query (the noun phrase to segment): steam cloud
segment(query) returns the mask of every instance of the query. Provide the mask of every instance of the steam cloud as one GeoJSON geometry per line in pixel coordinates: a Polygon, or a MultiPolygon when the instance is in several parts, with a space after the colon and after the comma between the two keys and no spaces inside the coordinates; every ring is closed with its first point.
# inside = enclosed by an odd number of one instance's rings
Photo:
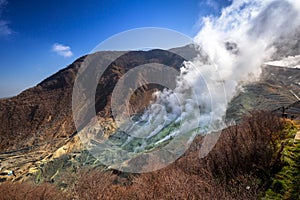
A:
{"type": "MultiPolygon", "coordinates": [[[[158,99],[154,105],[142,116],[146,119],[152,118],[151,113],[155,113],[156,117],[161,119],[165,124],[166,120],[170,122],[180,118],[182,121],[182,127],[180,131],[174,132],[174,136],[179,133],[191,131],[191,127],[196,124],[200,128],[200,132],[210,132],[219,130],[225,126],[224,119],[228,103],[238,92],[241,87],[247,83],[258,80],[261,73],[261,67],[266,61],[270,60],[273,54],[280,50],[273,44],[278,40],[283,38],[287,39],[290,34],[296,31],[300,24],[300,2],[296,0],[234,0],[231,5],[223,9],[220,17],[205,17],[203,20],[203,27],[195,38],[195,42],[199,45],[199,49],[204,56],[200,56],[191,62],[187,62],[181,70],[181,74],[177,82],[177,88],[172,92],[167,90],[156,93],[158,99]],[[197,116],[199,109],[201,114],[197,116]],[[160,106],[156,104],[163,105],[164,109],[160,106]]],[[[155,123],[152,128],[153,132],[155,127],[159,127],[159,124],[155,123]]],[[[145,132],[142,128],[139,132],[145,132]]],[[[156,123],[161,120],[155,120],[156,123]]],[[[147,128],[149,132],[149,126],[147,128]]]]}
{"type": "MultiPolygon", "coordinates": [[[[155,93],[156,99],[142,115],[134,116],[131,121],[126,117],[121,119],[121,125],[111,140],[107,139],[100,143],[94,144],[90,141],[89,151],[107,165],[117,169],[133,172],[146,172],[161,168],[174,161],[185,152],[195,135],[216,132],[226,127],[225,116],[228,104],[244,85],[250,82],[258,80],[262,71],[261,66],[265,63],[273,59],[275,54],[282,54],[282,49],[277,49],[283,45],[278,45],[278,40],[284,40],[287,45],[290,36],[300,28],[300,2],[296,0],[234,0],[231,5],[223,9],[219,17],[210,16],[203,19],[203,27],[194,39],[200,55],[192,61],[185,62],[176,81],[176,86],[174,90],[165,89],[164,91],[155,93]],[[138,165],[134,162],[130,164],[129,160],[137,155],[146,163],[138,165]],[[159,145],[156,151],[151,150],[159,145]],[[170,141],[166,146],[164,141],[170,141]]],[[[214,135],[210,133],[209,137],[204,137],[199,156],[205,156],[215,144],[214,135]],[[214,138],[210,141],[206,140],[206,138],[214,138]]]]}
{"type": "MultiPolygon", "coordinates": [[[[238,93],[239,89],[245,84],[258,79],[261,73],[261,67],[265,61],[269,60],[273,54],[280,50],[275,48],[274,43],[280,39],[287,39],[290,34],[296,31],[300,24],[300,2],[296,0],[234,0],[230,6],[222,10],[222,14],[219,18],[207,17],[202,20],[204,24],[202,29],[195,38],[195,42],[201,46],[208,57],[208,62],[204,62],[200,59],[196,59],[193,63],[196,69],[201,72],[206,79],[207,88],[212,88],[210,93],[215,102],[212,102],[212,112],[215,116],[211,117],[213,121],[220,120],[225,114],[228,102],[238,93]],[[214,89],[221,80],[223,82],[226,94],[226,99],[218,93],[214,93],[214,89]],[[219,72],[215,74],[214,70],[219,72]]],[[[201,93],[197,81],[191,84],[197,95],[201,93]]],[[[185,77],[186,80],[193,78],[194,70],[190,70],[185,77]]],[[[201,98],[200,104],[204,103],[201,98]]]]}

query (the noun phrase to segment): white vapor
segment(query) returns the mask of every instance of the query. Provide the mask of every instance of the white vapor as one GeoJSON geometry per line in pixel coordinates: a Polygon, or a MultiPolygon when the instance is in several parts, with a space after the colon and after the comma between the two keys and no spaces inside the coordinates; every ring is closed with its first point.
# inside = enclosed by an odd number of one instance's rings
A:
{"type": "Polygon", "coordinates": [[[1,19],[2,17],[2,12],[7,3],[7,1],[5,0],[0,0],[0,33],[0,37],[3,36],[11,35],[13,32],[9,26],[9,22],[5,20],[1,19]]]}
{"type": "Polygon", "coordinates": [[[300,55],[296,55],[298,56],[289,56],[284,58],[280,60],[273,61],[267,62],[264,64],[275,66],[285,67],[292,68],[300,68],[300,55]]]}
{"type": "MultiPolygon", "coordinates": [[[[213,99],[218,99],[212,107],[214,115],[219,119],[225,116],[227,105],[243,85],[252,81],[256,81],[259,77],[261,73],[261,67],[266,60],[269,60],[273,53],[278,51],[273,45],[276,40],[296,30],[300,25],[300,8],[297,0],[234,0],[230,6],[222,10],[221,16],[217,18],[209,17],[203,19],[204,25],[202,29],[195,38],[195,42],[200,45],[210,60],[204,63],[201,59],[196,59],[193,63],[196,68],[207,78],[206,83],[209,88],[214,88],[221,80],[224,84],[226,95],[226,99],[218,93],[210,93],[213,99]],[[214,68],[218,73],[214,73],[214,68]]],[[[188,81],[194,75],[192,71],[185,76],[188,81]]],[[[193,87],[197,94],[202,92],[198,88],[194,83],[193,87]]]]}
{"type": "MultiPolygon", "coordinates": [[[[217,122],[225,117],[227,105],[238,92],[243,85],[250,82],[258,80],[261,73],[261,67],[265,61],[269,60],[277,50],[273,44],[277,40],[286,36],[297,29],[300,25],[300,4],[298,0],[234,0],[231,5],[223,9],[221,16],[217,18],[211,17],[207,17],[203,19],[204,26],[195,38],[195,41],[208,56],[208,62],[204,62],[200,57],[191,63],[196,66],[186,74],[184,79],[190,82],[197,95],[202,93],[196,77],[194,77],[195,71],[199,71],[206,79],[206,83],[212,98],[212,109],[209,115],[213,112],[212,123],[217,122]],[[224,85],[226,97],[216,89],[221,81],[224,85]]],[[[200,107],[201,106],[210,102],[202,102],[203,98],[199,98],[200,107]]]]}
{"type": "MultiPolygon", "coordinates": [[[[220,130],[226,126],[224,121],[228,104],[244,85],[250,82],[258,80],[262,71],[261,67],[277,50],[273,44],[280,38],[284,38],[300,26],[300,4],[298,0],[234,0],[231,5],[223,9],[220,17],[207,17],[203,19],[203,27],[195,38],[195,43],[199,45],[202,55],[206,54],[205,58],[200,56],[191,62],[187,62],[181,70],[181,75],[178,77],[177,86],[173,91],[165,91],[156,93],[157,97],[156,104],[153,104],[149,110],[144,113],[143,119],[161,118],[155,122],[161,121],[163,123],[181,120],[181,129],[173,134],[183,134],[191,131],[191,127],[197,124],[201,133],[207,133],[220,130]],[[156,105],[158,104],[163,105],[164,109],[156,105]],[[197,114],[200,108],[200,115],[197,114]]],[[[138,131],[142,132],[151,132],[154,127],[160,127],[161,124],[155,123],[152,128],[148,126],[138,131]]]]}
{"type": "MultiPolygon", "coordinates": [[[[226,127],[225,117],[228,104],[246,83],[258,80],[261,74],[263,64],[273,59],[273,55],[282,50],[275,43],[283,38],[288,40],[288,36],[300,28],[300,0],[233,0],[231,5],[223,9],[220,17],[203,17],[203,27],[194,39],[200,55],[192,61],[185,62],[176,81],[176,86],[174,90],[167,89],[155,93],[156,99],[142,115],[134,116],[134,120],[128,120],[127,115],[119,121],[121,137],[111,140],[107,139],[105,143],[94,145],[91,141],[91,148],[96,147],[92,152],[105,158],[105,162],[111,159],[107,165],[123,170],[120,162],[134,158],[144,150],[148,155],[141,160],[147,159],[146,166],[133,166],[128,162],[123,162],[125,169],[136,172],[154,170],[173,161],[183,154],[196,134],[206,134],[217,132],[226,127]],[[164,145],[156,151],[152,150],[157,145],[164,145]],[[132,152],[126,151],[129,144],[132,152]],[[124,143],[119,141],[126,139],[124,143]],[[164,142],[171,140],[168,144],[164,142]]],[[[210,137],[204,137],[199,156],[205,156],[216,143],[215,134],[210,137]]]]}
{"type": "MultiPolygon", "coordinates": [[[[194,77],[195,71],[199,71],[206,79],[206,84],[209,89],[212,100],[211,111],[206,115],[211,115],[212,123],[221,123],[225,116],[228,104],[234,96],[238,94],[240,88],[247,83],[258,80],[261,73],[261,67],[266,60],[267,62],[277,50],[273,44],[277,40],[286,36],[297,29],[300,25],[300,7],[299,1],[295,0],[234,0],[231,5],[223,9],[221,16],[217,18],[211,17],[207,17],[203,19],[203,27],[194,40],[208,56],[208,61],[199,58],[190,63],[195,67],[189,70],[184,79],[190,82],[196,94],[203,94],[202,89],[199,85],[197,78],[194,77]],[[221,81],[224,85],[226,96],[216,89],[221,81]]],[[[199,98],[200,107],[204,107],[209,103],[209,99],[199,98]]]]}
{"type": "Polygon", "coordinates": [[[73,52],[72,52],[70,47],[68,46],[67,46],[60,44],[56,43],[52,46],[52,50],[57,53],[57,54],[62,56],[65,57],[69,57],[73,56],[73,52]]]}

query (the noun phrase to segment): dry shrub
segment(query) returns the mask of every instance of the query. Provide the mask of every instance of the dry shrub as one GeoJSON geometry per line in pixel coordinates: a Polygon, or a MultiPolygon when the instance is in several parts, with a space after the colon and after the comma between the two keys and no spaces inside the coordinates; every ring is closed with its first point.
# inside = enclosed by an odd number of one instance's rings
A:
{"type": "MultiPolygon", "coordinates": [[[[203,138],[199,136],[194,141],[185,155],[169,166],[161,170],[149,173],[128,175],[128,174],[115,171],[104,172],[99,169],[79,170],[77,173],[64,176],[66,180],[61,180],[68,186],[66,193],[71,194],[72,199],[84,200],[95,199],[121,199],[125,200],[138,199],[249,199],[258,199],[260,194],[268,186],[273,175],[280,167],[281,163],[280,159],[283,145],[280,141],[286,137],[283,131],[284,124],[283,121],[269,113],[259,112],[253,112],[249,117],[245,118],[243,122],[236,126],[232,126],[222,131],[222,133],[217,143],[211,152],[204,158],[199,158],[199,153],[202,144],[203,138]]],[[[1,192],[5,194],[0,199],[57,199],[62,198],[62,193],[57,191],[54,186],[46,184],[47,185],[34,186],[27,184],[5,184],[0,186],[1,192]]]]}
{"type": "Polygon", "coordinates": [[[210,172],[218,183],[226,187],[226,191],[230,192],[234,199],[256,199],[261,192],[270,184],[271,179],[281,166],[281,162],[280,157],[284,146],[281,142],[286,136],[283,131],[284,125],[284,121],[270,113],[262,112],[252,112],[250,116],[246,117],[241,124],[229,127],[223,130],[217,143],[211,152],[203,159],[199,158],[199,152],[201,148],[203,137],[197,137],[186,154],[176,162],[176,166],[188,174],[194,174],[204,177],[203,171],[204,169],[210,172]]]}
{"type": "Polygon", "coordinates": [[[119,186],[113,183],[116,181],[116,175],[115,175],[111,172],[103,172],[100,170],[81,170],[78,181],[74,186],[75,195],[74,195],[76,199],[94,200],[111,199],[117,199],[118,195],[119,186]]]}
{"type": "Polygon", "coordinates": [[[78,199],[257,199],[260,194],[268,184],[276,170],[280,164],[281,147],[280,142],[285,136],[282,131],[284,124],[280,119],[269,113],[261,112],[253,112],[250,116],[244,119],[244,122],[236,126],[231,126],[223,131],[216,145],[210,153],[204,158],[199,158],[199,152],[203,138],[197,137],[186,154],[168,167],[158,171],[144,174],[136,175],[130,180],[130,184],[123,184],[118,181],[122,173],[117,175],[110,173],[104,173],[100,171],[92,171],[81,176],[75,189],[78,199]]]}
{"type": "Polygon", "coordinates": [[[53,185],[44,183],[44,184],[39,185],[35,185],[32,183],[27,182],[23,183],[18,183],[6,182],[1,184],[0,185],[0,189],[1,193],[0,196],[0,200],[53,200],[66,200],[67,198],[66,194],[65,194],[60,191],[53,185]]]}
{"type": "Polygon", "coordinates": [[[189,175],[172,165],[164,169],[154,172],[137,175],[130,178],[130,181],[119,181],[123,179],[119,177],[125,175],[123,174],[114,175],[110,172],[103,172],[99,170],[95,170],[87,172],[83,172],[75,187],[76,195],[76,199],[138,199],[190,199],[232,199],[230,194],[226,192],[224,187],[217,186],[210,175],[203,177],[195,175],[189,175]]]}
{"type": "Polygon", "coordinates": [[[278,144],[285,136],[282,132],[284,124],[280,119],[270,113],[260,112],[253,112],[250,116],[244,119],[244,121],[240,125],[232,126],[224,130],[214,150],[205,159],[212,172],[220,178],[222,178],[228,181],[240,174],[246,174],[254,173],[256,174],[265,181],[267,181],[280,163],[279,156],[276,154],[281,154],[282,148],[278,144]]]}
{"type": "Polygon", "coordinates": [[[229,194],[225,191],[225,189],[216,185],[209,173],[206,177],[195,175],[189,175],[173,165],[165,169],[155,172],[143,174],[135,179],[132,188],[132,192],[134,192],[136,199],[195,199],[231,199],[229,194]]]}

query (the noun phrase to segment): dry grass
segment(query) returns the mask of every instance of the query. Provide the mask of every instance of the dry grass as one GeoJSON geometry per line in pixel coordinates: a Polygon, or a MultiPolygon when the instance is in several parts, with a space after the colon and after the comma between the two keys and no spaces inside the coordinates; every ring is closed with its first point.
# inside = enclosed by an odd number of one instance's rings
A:
{"type": "Polygon", "coordinates": [[[105,172],[95,169],[81,170],[76,174],[72,174],[66,175],[64,181],[68,186],[65,193],[61,193],[52,185],[44,185],[34,186],[26,184],[4,184],[0,186],[1,193],[4,191],[0,199],[57,199],[61,198],[63,194],[67,193],[71,195],[73,199],[94,199],[184,199],[257,199],[269,185],[272,177],[280,168],[281,163],[280,159],[283,144],[279,142],[286,136],[282,130],[284,126],[284,122],[271,114],[259,112],[255,112],[249,117],[244,119],[244,122],[237,126],[230,127],[223,131],[218,142],[211,152],[204,158],[199,158],[199,152],[202,142],[203,137],[197,137],[186,154],[169,166],[161,170],[154,172],[142,174],[127,174],[113,171],[105,172]]]}
{"type": "Polygon", "coordinates": [[[1,184],[0,185],[0,190],[1,194],[0,196],[0,200],[53,200],[65,200],[68,198],[65,194],[58,190],[58,188],[53,185],[44,183],[44,184],[39,185],[35,185],[32,183],[14,183],[6,182],[1,184]]]}

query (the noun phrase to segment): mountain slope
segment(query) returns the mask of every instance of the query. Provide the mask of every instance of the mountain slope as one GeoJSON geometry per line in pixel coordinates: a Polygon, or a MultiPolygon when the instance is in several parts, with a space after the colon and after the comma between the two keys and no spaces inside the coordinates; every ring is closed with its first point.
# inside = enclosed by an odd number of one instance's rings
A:
{"type": "MultiPolygon", "coordinates": [[[[66,68],[61,70],[52,76],[46,79],[34,87],[29,89],[14,97],[0,100],[0,150],[16,149],[52,140],[56,138],[68,138],[75,130],[72,117],[72,89],[78,70],[86,57],[81,57],[66,68]]],[[[300,78],[300,74],[299,69],[294,69],[271,66],[265,66],[262,75],[261,81],[246,86],[244,91],[234,98],[229,107],[227,114],[228,118],[237,119],[242,115],[253,109],[273,110],[282,106],[287,106],[297,101],[295,94],[300,96],[299,82],[300,78]]],[[[176,48],[169,51],[159,50],[143,51],[121,52],[114,51],[94,53],[100,60],[109,60],[113,56],[123,55],[110,64],[98,83],[95,100],[97,113],[103,118],[111,117],[110,102],[111,94],[115,85],[123,74],[136,66],[152,62],[159,63],[179,69],[182,65],[184,59],[177,54],[184,54],[184,57],[192,58],[198,55],[192,46],[185,46],[187,47],[176,48]]],[[[152,97],[151,94],[157,89],[162,89],[162,87],[157,85],[147,85],[138,89],[131,98],[131,113],[138,112],[147,106],[152,97]]]]}
{"type": "MultiPolygon", "coordinates": [[[[17,175],[14,181],[22,181],[34,173],[38,180],[43,176],[47,180],[51,180],[59,170],[72,166],[91,165],[99,165],[98,161],[92,158],[90,154],[82,148],[79,138],[72,134],[76,131],[72,116],[72,91],[77,72],[84,62],[85,57],[81,57],[73,63],[35,86],[14,97],[0,100],[0,169],[9,170],[15,170],[17,175]],[[43,175],[39,175],[41,170],[45,170],[43,166],[51,166],[43,175]]],[[[253,109],[259,109],[271,111],[287,105],[287,111],[299,117],[299,102],[296,96],[300,96],[300,69],[295,69],[271,66],[264,66],[261,80],[246,86],[243,91],[232,100],[227,111],[227,119],[238,120],[253,109]]],[[[120,78],[127,72],[137,66],[149,63],[160,63],[179,70],[184,59],[177,54],[183,55],[187,58],[194,58],[198,54],[192,46],[180,47],[169,51],[159,50],[123,52],[99,52],[92,55],[103,61],[123,55],[110,64],[98,82],[95,99],[96,104],[95,108],[100,120],[100,125],[112,133],[116,130],[111,114],[110,102],[113,89],[120,78]]],[[[130,110],[131,114],[140,112],[147,106],[152,98],[152,92],[163,89],[163,87],[155,84],[148,84],[136,90],[130,99],[130,110]]],[[[136,80],[143,82],[143,77],[139,76],[136,80]]]]}
{"type": "MultiPolygon", "coordinates": [[[[81,57],[69,66],[43,81],[36,86],[25,91],[14,97],[0,100],[0,150],[9,149],[16,149],[27,146],[46,141],[50,141],[55,138],[67,137],[71,135],[75,130],[72,117],[72,89],[78,70],[86,57],[81,57]]],[[[158,50],[152,50],[150,51],[116,52],[99,52],[94,54],[99,60],[108,60],[113,56],[123,55],[112,63],[110,65],[104,73],[98,84],[96,95],[96,109],[102,117],[110,117],[110,97],[114,87],[120,77],[128,71],[136,66],[152,62],[159,63],[179,69],[184,59],[178,55],[168,51],[158,50]]],[[[148,104],[152,97],[146,92],[152,93],[155,86],[143,87],[134,94],[137,96],[144,96],[147,98],[142,100],[143,104],[148,104]],[[140,94],[145,93],[145,95],[140,94]]],[[[141,101],[134,101],[133,97],[133,103],[140,105],[141,101]]]]}

